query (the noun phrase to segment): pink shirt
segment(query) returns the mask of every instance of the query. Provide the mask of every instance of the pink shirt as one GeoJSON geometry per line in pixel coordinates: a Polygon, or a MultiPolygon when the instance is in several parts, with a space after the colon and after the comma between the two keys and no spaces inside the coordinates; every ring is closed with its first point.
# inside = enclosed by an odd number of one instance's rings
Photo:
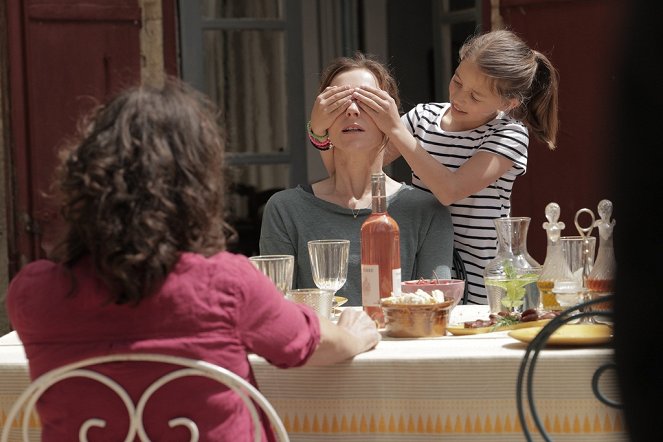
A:
{"type": "MultiPolygon", "coordinates": [[[[16,329],[25,347],[32,379],[51,369],[84,358],[121,352],[154,352],[205,360],[227,368],[256,384],[246,354],[253,352],[282,368],[302,365],[315,350],[320,340],[319,321],[311,309],[288,302],[266,277],[252,266],[244,256],[223,252],[209,258],[190,253],[184,253],[159,291],[136,306],[109,304],[109,292],[96,276],[89,258],[82,259],[71,271],[50,261],[36,261],[25,266],[9,285],[7,307],[12,327],[16,329]]],[[[152,440],[165,441],[188,440],[188,430],[168,428],[167,421],[173,417],[194,416],[201,432],[201,441],[237,441],[252,440],[250,416],[238,398],[205,378],[186,378],[164,386],[149,402],[145,412],[145,427],[152,440]]],[[[90,429],[90,441],[123,440],[127,430],[126,410],[114,393],[87,380],[72,380],[43,396],[39,406],[44,442],[74,440],[82,422],[91,416],[76,418],[85,410],[103,404],[103,413],[96,413],[95,417],[108,417],[107,429],[90,429]]],[[[121,364],[106,370],[119,377],[134,401],[155,376],[148,376],[133,365],[125,366],[121,364]]]]}

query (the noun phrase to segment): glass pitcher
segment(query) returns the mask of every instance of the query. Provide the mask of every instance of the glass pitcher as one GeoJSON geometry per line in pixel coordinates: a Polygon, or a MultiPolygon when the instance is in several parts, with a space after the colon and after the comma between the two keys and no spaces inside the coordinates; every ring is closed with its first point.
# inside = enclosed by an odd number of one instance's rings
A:
{"type": "Polygon", "coordinates": [[[542,270],[542,266],[528,254],[526,244],[529,224],[531,219],[527,217],[502,217],[494,220],[496,227],[498,245],[496,257],[488,263],[484,271],[484,282],[486,289],[491,313],[507,312],[513,314],[518,314],[529,308],[539,308],[539,298],[536,283],[542,270]]]}

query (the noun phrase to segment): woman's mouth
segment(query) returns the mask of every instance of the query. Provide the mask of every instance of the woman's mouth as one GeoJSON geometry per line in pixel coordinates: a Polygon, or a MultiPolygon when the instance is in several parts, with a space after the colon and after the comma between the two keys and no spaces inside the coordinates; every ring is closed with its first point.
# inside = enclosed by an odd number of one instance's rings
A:
{"type": "Polygon", "coordinates": [[[342,132],[345,133],[360,132],[364,132],[364,131],[361,127],[354,125],[353,126],[349,126],[345,128],[342,129],[342,132]]]}

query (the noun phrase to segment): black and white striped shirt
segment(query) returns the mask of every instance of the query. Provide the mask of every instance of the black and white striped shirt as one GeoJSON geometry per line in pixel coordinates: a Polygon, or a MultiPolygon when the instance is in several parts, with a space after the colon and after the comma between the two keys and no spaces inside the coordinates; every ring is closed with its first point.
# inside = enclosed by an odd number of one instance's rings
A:
{"type": "MultiPolygon", "coordinates": [[[[527,163],[528,131],[522,122],[501,115],[486,124],[472,130],[457,132],[446,132],[441,127],[441,120],[450,103],[428,103],[418,105],[401,117],[403,122],[418,141],[435,159],[452,170],[456,170],[478,151],[487,152],[505,157],[513,161],[513,167],[492,184],[478,192],[449,206],[453,221],[454,233],[454,244],[465,264],[468,277],[469,303],[483,304],[487,302],[483,280],[483,271],[486,265],[496,255],[497,241],[493,219],[510,215],[510,199],[513,183],[516,177],[525,173],[527,163]]],[[[412,186],[427,190],[426,186],[413,171],[412,178],[412,186]]]]}

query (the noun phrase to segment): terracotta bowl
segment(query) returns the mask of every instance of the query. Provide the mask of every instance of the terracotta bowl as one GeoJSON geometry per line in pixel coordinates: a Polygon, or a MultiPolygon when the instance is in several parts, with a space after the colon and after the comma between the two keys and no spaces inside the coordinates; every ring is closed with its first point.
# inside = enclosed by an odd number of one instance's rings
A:
{"type": "Polygon", "coordinates": [[[450,299],[441,303],[431,304],[409,304],[383,303],[382,308],[385,319],[385,332],[388,336],[402,338],[433,337],[442,336],[446,335],[449,314],[453,306],[454,301],[450,299]]]}
{"type": "Polygon", "coordinates": [[[453,299],[453,304],[451,308],[455,307],[459,303],[463,296],[464,291],[465,281],[457,279],[422,279],[418,280],[402,281],[401,288],[402,293],[409,293],[416,292],[419,288],[429,294],[431,294],[433,290],[440,290],[444,293],[445,299],[453,299]]]}

